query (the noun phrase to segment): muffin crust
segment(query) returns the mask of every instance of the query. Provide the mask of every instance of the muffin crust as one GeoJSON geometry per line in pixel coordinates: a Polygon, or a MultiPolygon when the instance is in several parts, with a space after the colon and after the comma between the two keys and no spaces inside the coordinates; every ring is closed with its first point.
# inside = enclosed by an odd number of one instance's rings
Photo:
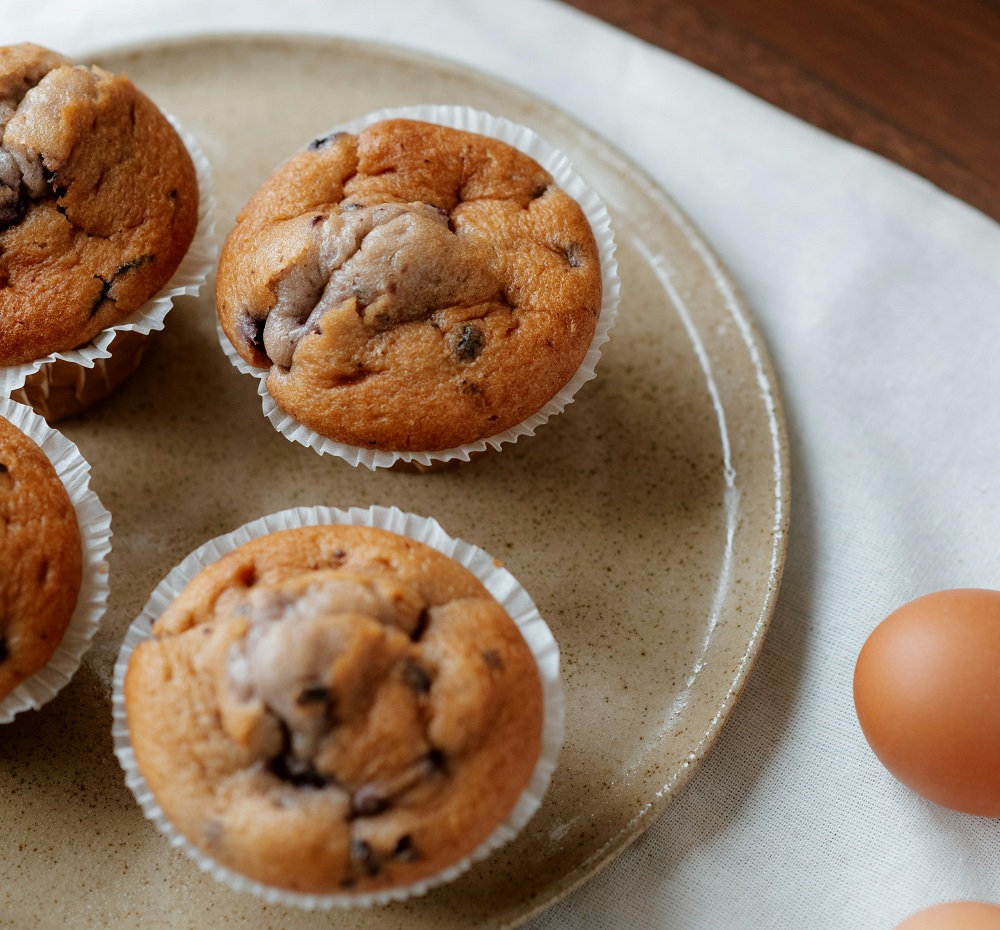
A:
{"type": "Polygon", "coordinates": [[[62,639],[74,611],[82,581],[82,543],[75,513],[67,493],[47,457],[35,443],[4,418],[0,416],[0,700],[46,665],[62,639]]]}
{"type": "Polygon", "coordinates": [[[194,166],[180,138],[160,111],[123,76],[75,65],[63,56],[31,44],[0,47],[0,365],[14,365],[85,344],[100,331],[125,319],[167,282],[186,252],[197,226],[198,192],[194,166]]]}
{"type": "Polygon", "coordinates": [[[279,168],[254,195],[239,216],[222,252],[217,283],[217,307],[224,331],[246,362],[269,369],[268,389],[279,406],[319,434],[350,444],[396,451],[428,451],[449,448],[499,433],[533,415],[574,375],[589,348],[601,308],[601,273],[596,241],[581,209],[534,160],[498,140],[433,124],[397,119],[375,124],[357,135],[341,133],[318,139],[279,168]]]}
{"type": "Polygon", "coordinates": [[[432,876],[471,853],[507,817],[530,778],[540,751],[543,706],[540,680],[534,658],[513,622],[469,572],[433,549],[387,531],[360,527],[324,526],[284,531],[251,541],[202,571],[154,624],[153,637],[134,651],[125,679],[126,710],[137,763],[161,807],[178,830],[215,860],[265,884],[312,894],[366,892],[405,885],[432,876]]]}

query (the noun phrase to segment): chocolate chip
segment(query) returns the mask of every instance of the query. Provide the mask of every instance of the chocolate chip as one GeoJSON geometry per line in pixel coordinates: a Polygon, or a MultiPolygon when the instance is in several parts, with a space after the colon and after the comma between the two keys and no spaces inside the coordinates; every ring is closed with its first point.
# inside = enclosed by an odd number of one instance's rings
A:
{"type": "Polygon", "coordinates": [[[353,817],[367,817],[379,815],[390,807],[390,801],[380,791],[372,786],[368,785],[362,787],[351,796],[351,813],[353,817]]]}
{"type": "Polygon", "coordinates": [[[426,606],[421,611],[418,617],[417,624],[411,635],[412,642],[419,642],[426,631],[430,620],[429,614],[429,610],[426,606]]]}
{"type": "Polygon", "coordinates": [[[258,319],[248,314],[244,314],[240,319],[239,326],[240,334],[251,347],[255,351],[266,354],[263,341],[264,330],[266,323],[266,318],[258,319]]]}
{"type": "Polygon", "coordinates": [[[0,463],[0,474],[4,474],[8,472],[8,467],[5,463],[0,463]]]}
{"type": "Polygon", "coordinates": [[[583,252],[580,246],[575,243],[571,243],[563,249],[563,253],[566,260],[570,267],[577,268],[582,266],[583,262],[583,252]]]}
{"type": "Polygon", "coordinates": [[[299,694],[296,699],[296,705],[303,706],[319,703],[325,703],[329,701],[331,694],[329,687],[319,685],[305,687],[299,694]]]}
{"type": "Polygon", "coordinates": [[[332,558],[338,561],[342,561],[346,559],[347,553],[344,549],[336,549],[332,554],[332,558]]]}
{"type": "Polygon", "coordinates": [[[5,662],[9,657],[9,648],[7,639],[3,636],[0,636],[0,663],[5,662]]]}
{"type": "Polygon", "coordinates": [[[502,661],[497,651],[491,649],[483,652],[482,655],[484,661],[488,667],[494,670],[498,670],[502,669],[503,665],[502,661]]]}
{"type": "Polygon", "coordinates": [[[439,749],[433,749],[424,757],[424,763],[428,770],[433,773],[444,773],[446,766],[446,761],[444,753],[439,749]]]}
{"type": "Polygon", "coordinates": [[[473,361],[480,353],[484,344],[484,336],[481,329],[477,325],[470,323],[462,327],[457,344],[454,349],[454,353],[460,361],[473,361]]]}
{"type": "Polygon", "coordinates": [[[4,202],[0,202],[0,231],[5,229],[20,222],[24,215],[27,209],[27,203],[25,198],[11,195],[4,202]]]}
{"type": "Polygon", "coordinates": [[[50,170],[42,164],[42,171],[45,183],[51,186],[54,194],[57,198],[63,197],[66,193],[68,189],[66,185],[59,185],[57,182],[57,176],[56,172],[50,170]]]}
{"type": "Polygon", "coordinates": [[[133,259],[118,267],[115,273],[116,276],[122,274],[140,267],[155,260],[155,255],[150,254],[146,254],[133,259]]]}
{"type": "Polygon", "coordinates": [[[381,872],[381,863],[378,856],[366,841],[358,839],[353,839],[351,846],[351,857],[360,864],[366,875],[370,877],[375,877],[381,872]]]}
{"type": "Polygon", "coordinates": [[[408,662],[403,666],[402,675],[404,683],[413,691],[418,694],[425,694],[429,692],[431,685],[431,680],[429,675],[423,667],[414,662],[408,662]]]}
{"type": "Polygon", "coordinates": [[[101,289],[99,294],[92,306],[90,312],[91,317],[96,315],[104,301],[109,298],[109,293],[113,283],[113,279],[108,281],[99,275],[93,276],[102,283],[101,289]]]}
{"type": "Polygon", "coordinates": [[[407,834],[399,839],[393,851],[393,857],[402,862],[413,862],[420,859],[420,854],[413,842],[411,835],[407,834]]]}
{"type": "Polygon", "coordinates": [[[545,194],[548,189],[548,184],[543,184],[538,186],[533,190],[532,194],[532,198],[535,199],[545,194]]]}
{"type": "Polygon", "coordinates": [[[327,217],[324,215],[317,215],[313,217],[311,225],[315,226],[324,221],[327,217]]]}
{"type": "Polygon", "coordinates": [[[330,143],[339,139],[348,134],[343,132],[335,132],[312,140],[308,145],[308,149],[312,151],[317,151],[327,147],[330,143]]]}
{"type": "Polygon", "coordinates": [[[169,199],[173,200],[177,198],[178,194],[178,190],[175,188],[169,191],[168,194],[169,199]]]}
{"type": "Polygon", "coordinates": [[[311,764],[300,759],[291,752],[291,732],[287,725],[281,722],[282,744],[282,749],[280,754],[269,761],[268,770],[278,778],[295,786],[300,787],[322,788],[336,781],[332,776],[326,776],[316,770],[311,764]]]}
{"type": "Polygon", "coordinates": [[[278,778],[297,787],[323,788],[333,783],[335,779],[324,775],[316,770],[312,765],[299,759],[287,752],[272,759],[268,765],[269,771],[278,778]]]}

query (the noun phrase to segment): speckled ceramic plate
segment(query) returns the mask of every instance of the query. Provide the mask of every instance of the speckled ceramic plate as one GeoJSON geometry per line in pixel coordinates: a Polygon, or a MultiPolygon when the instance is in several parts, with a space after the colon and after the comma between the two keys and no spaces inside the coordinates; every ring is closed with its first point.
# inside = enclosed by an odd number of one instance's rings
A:
{"type": "Polygon", "coordinates": [[[535,436],[460,469],[430,475],[369,473],[288,442],[262,417],[254,382],[234,371],[216,342],[212,296],[180,300],[140,371],[113,399],[62,429],[93,465],[92,485],[114,515],[113,592],[102,630],[73,682],[47,707],[0,729],[0,782],[7,788],[0,812],[0,915],[13,926],[337,928],[512,928],[572,889],[625,848],[675,796],[714,741],[749,674],[774,604],[783,559],[788,497],[784,427],[770,365],[749,313],[712,252],[664,193],[620,153],[572,119],[520,91],[463,69],[389,48],[334,40],[222,38],[152,46],[100,56],[100,62],[129,76],[198,136],[216,171],[222,230],[273,167],[324,127],[378,108],[420,102],[465,103],[531,126],[572,157],[577,171],[604,196],[615,225],[622,283],[620,315],[594,381],[582,389],[575,404],[535,436]],[[110,699],[112,665],[124,631],[163,574],[200,543],[268,512],[314,503],[337,506],[381,504],[436,517],[447,530],[501,557],[531,594],[563,647],[568,739],[544,806],[516,841],[448,887],[388,908],[321,915],[268,906],[214,882],[143,820],[112,755],[110,699]]]}

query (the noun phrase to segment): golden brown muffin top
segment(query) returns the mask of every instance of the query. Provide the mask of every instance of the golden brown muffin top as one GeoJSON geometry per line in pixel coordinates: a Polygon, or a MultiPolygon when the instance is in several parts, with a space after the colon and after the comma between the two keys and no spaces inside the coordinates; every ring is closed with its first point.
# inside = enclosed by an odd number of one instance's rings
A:
{"type": "Polygon", "coordinates": [[[252,197],[227,239],[219,266],[216,301],[223,329],[243,359],[258,367],[271,367],[267,386],[275,401],[293,417],[324,436],[354,445],[397,451],[425,451],[449,448],[494,435],[528,418],[548,402],[579,368],[592,340],[601,306],[601,268],[595,239],[582,210],[533,159],[497,139],[407,119],[374,124],[357,135],[341,133],[318,139],[279,168],[252,197]]]}
{"type": "Polygon", "coordinates": [[[48,458],[34,442],[4,418],[0,416],[0,700],[46,665],[62,639],[74,611],[82,581],[82,543],[75,512],[67,493],[48,458]]]}
{"type": "Polygon", "coordinates": [[[135,649],[125,679],[126,709],[138,766],[168,818],[180,832],[218,862],[263,883],[295,891],[321,894],[367,892],[407,885],[436,874],[471,853],[506,819],[531,777],[540,752],[544,700],[537,665],[515,624],[475,577],[451,559],[422,544],[383,530],[346,526],[324,526],[283,531],[248,542],[201,572],[154,624],[153,637],[135,649]]]}
{"type": "Polygon", "coordinates": [[[123,76],[115,76],[99,68],[77,66],[62,56],[34,45],[24,44],[0,48],[0,365],[15,365],[85,344],[101,330],[124,319],[166,284],[186,252],[197,226],[198,192],[194,166],[181,140],[162,113],[123,76]]]}

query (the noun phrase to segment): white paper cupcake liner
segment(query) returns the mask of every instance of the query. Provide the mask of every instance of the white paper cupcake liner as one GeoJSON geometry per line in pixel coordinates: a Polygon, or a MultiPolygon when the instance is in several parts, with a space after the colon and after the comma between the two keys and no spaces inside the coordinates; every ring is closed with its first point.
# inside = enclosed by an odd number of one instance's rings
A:
{"type": "Polygon", "coordinates": [[[279,407],[269,393],[265,382],[270,370],[255,368],[242,358],[217,324],[219,340],[227,357],[240,372],[256,376],[264,414],[281,434],[322,454],[335,455],[355,466],[361,465],[371,469],[390,467],[400,461],[424,466],[452,460],[469,461],[470,457],[489,448],[499,450],[503,444],[516,442],[520,437],[534,435],[536,429],[561,412],[571,403],[582,386],[596,377],[596,367],[616,317],[620,293],[614,238],[608,211],[598,195],[574,170],[568,157],[527,127],[470,107],[427,104],[380,110],[334,127],[327,132],[358,133],[372,124],[388,119],[403,118],[434,123],[499,139],[531,157],[550,173],[557,184],[581,206],[595,236],[600,258],[602,278],[602,306],[592,341],[582,364],[572,378],[539,410],[521,423],[492,436],[446,450],[423,452],[394,452],[350,445],[329,439],[304,426],[279,407]]]}
{"type": "Polygon", "coordinates": [[[7,397],[22,387],[28,378],[52,362],[62,361],[92,369],[98,360],[111,358],[111,344],[119,332],[132,331],[144,335],[164,329],[166,316],[176,297],[197,295],[217,263],[218,245],[215,236],[215,206],[214,183],[210,164],[195,137],[170,114],[163,113],[180,136],[194,164],[199,192],[199,210],[196,231],[190,247],[169,281],[151,298],[123,321],[105,329],[83,346],[63,352],[56,352],[21,365],[0,367],[0,396],[7,397]]]}
{"type": "Polygon", "coordinates": [[[249,892],[272,904],[284,904],[311,910],[381,905],[425,894],[430,888],[449,882],[516,836],[536,812],[549,785],[564,737],[564,698],[559,679],[559,647],[526,590],[487,552],[447,534],[435,520],[404,512],[394,507],[375,507],[344,510],[323,507],[290,509],[258,519],[199,547],[174,568],[154,590],[146,606],[127,631],[114,671],[112,732],[115,752],[125,773],[125,779],[147,817],[171,842],[192,858],[201,869],[235,890],[249,892]],[[178,832],[160,807],[137,766],[129,734],[124,695],[124,680],[130,658],[137,645],[150,637],[152,624],[201,570],[249,540],[286,529],[327,524],[344,524],[384,529],[424,543],[458,562],[475,575],[514,620],[537,662],[543,689],[544,711],[541,753],[530,780],[507,819],[471,854],[433,876],[409,885],[367,894],[338,894],[322,895],[297,893],[259,883],[215,861],[178,832]]]}
{"type": "Polygon", "coordinates": [[[0,414],[37,444],[52,464],[67,492],[75,511],[81,534],[83,557],[82,583],[76,607],[62,640],[45,667],[12,691],[0,704],[0,724],[8,723],[20,712],[41,707],[53,698],[69,681],[78,669],[105,612],[110,591],[107,557],[111,549],[111,517],[89,485],[91,468],[74,444],[48,425],[45,420],[28,407],[5,398],[0,398],[0,414]]]}

